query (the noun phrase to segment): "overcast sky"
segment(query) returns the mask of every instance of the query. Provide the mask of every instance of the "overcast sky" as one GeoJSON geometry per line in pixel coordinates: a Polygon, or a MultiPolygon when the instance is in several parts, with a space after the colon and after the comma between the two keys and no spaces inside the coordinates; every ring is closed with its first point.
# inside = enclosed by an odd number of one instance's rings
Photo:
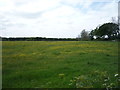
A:
{"type": "Polygon", "coordinates": [[[0,36],[13,37],[37,37],[47,37],[66,38],[76,38],[80,32],[84,29],[88,30],[86,31],[91,31],[91,30],[96,28],[97,26],[111,21],[111,17],[116,17],[117,19],[118,13],[118,0],[0,0],[0,36]]]}

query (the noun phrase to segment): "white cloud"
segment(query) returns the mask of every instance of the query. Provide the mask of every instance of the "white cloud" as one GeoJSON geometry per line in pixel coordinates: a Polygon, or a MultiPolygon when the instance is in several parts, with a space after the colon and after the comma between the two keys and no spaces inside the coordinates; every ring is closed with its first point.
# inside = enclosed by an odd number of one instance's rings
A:
{"type": "Polygon", "coordinates": [[[81,31],[81,30],[85,29],[89,31],[92,29],[93,29],[100,24],[102,24],[111,20],[111,17],[117,17],[117,0],[100,0],[102,1],[94,0],[0,0],[0,23],[3,23],[0,25],[2,25],[0,29],[3,32],[0,35],[5,36],[33,36],[52,37],[76,37],[81,31]],[[104,4],[98,5],[101,2],[104,4]],[[94,7],[93,9],[92,5],[96,5],[94,7]],[[93,2],[97,2],[96,4],[93,2]],[[103,3],[106,2],[106,4],[103,3]]]}
{"type": "Polygon", "coordinates": [[[43,11],[49,9],[50,9],[57,6],[57,2],[54,0],[37,0],[36,2],[36,0],[33,2],[29,2],[26,4],[20,6],[15,9],[21,12],[25,12],[32,13],[43,11]]]}
{"type": "Polygon", "coordinates": [[[9,0],[0,0],[0,12],[4,12],[12,10],[15,8],[13,4],[14,3],[9,0]]]}

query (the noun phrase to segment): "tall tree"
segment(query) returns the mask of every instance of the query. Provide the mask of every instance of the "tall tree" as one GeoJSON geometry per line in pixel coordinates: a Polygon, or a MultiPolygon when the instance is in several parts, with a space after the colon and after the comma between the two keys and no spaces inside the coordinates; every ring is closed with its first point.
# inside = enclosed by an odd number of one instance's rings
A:
{"type": "Polygon", "coordinates": [[[89,33],[86,31],[84,30],[86,29],[82,30],[81,35],[81,40],[89,40],[89,33]]]}
{"type": "Polygon", "coordinates": [[[100,38],[105,38],[105,36],[108,36],[108,39],[118,39],[120,33],[119,29],[118,24],[114,23],[106,23],[97,28],[91,31],[92,35],[95,36],[99,37],[100,38]]]}

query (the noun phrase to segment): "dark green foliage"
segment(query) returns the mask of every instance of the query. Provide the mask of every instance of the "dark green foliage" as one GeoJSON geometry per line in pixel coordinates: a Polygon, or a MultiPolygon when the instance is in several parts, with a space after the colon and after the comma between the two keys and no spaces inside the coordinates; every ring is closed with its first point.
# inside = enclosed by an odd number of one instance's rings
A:
{"type": "Polygon", "coordinates": [[[53,38],[39,37],[8,37],[10,38],[5,37],[1,37],[2,40],[0,41],[76,41],[78,39],[74,38],[53,38]]]}
{"type": "Polygon", "coordinates": [[[118,25],[114,23],[106,23],[104,24],[99,27],[98,27],[90,32],[91,39],[92,39],[94,35],[95,37],[96,35],[97,39],[102,40],[104,40],[106,35],[107,35],[109,40],[119,39],[119,35],[120,33],[118,25]]]}

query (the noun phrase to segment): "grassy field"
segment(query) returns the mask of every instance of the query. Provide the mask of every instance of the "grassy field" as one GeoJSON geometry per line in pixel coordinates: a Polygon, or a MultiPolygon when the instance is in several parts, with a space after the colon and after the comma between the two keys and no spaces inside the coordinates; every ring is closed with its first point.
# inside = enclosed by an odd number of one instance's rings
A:
{"type": "Polygon", "coordinates": [[[3,81],[3,88],[73,88],[78,87],[74,84],[77,82],[83,87],[92,87],[96,88],[98,87],[100,88],[105,86],[101,85],[105,83],[102,80],[102,76],[104,76],[103,80],[107,77],[109,77],[111,81],[109,82],[111,82],[115,81],[114,76],[114,75],[118,73],[118,42],[112,42],[98,41],[94,42],[90,41],[5,41],[1,44],[3,45],[2,54],[2,69],[3,75],[2,73],[3,81]],[[78,81],[75,81],[76,76],[77,77],[80,76],[78,81]],[[89,85],[85,85],[85,83],[92,83],[89,85]],[[83,83],[81,84],[81,83],[83,79],[83,83]]]}

